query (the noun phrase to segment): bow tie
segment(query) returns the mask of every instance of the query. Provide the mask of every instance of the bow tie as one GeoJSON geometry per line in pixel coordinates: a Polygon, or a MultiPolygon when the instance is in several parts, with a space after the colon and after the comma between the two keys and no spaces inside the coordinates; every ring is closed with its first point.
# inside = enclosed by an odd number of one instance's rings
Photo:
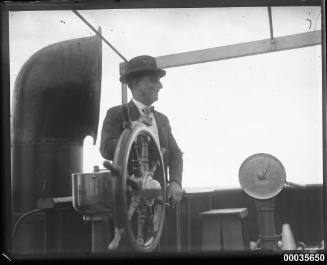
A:
{"type": "Polygon", "coordinates": [[[148,126],[151,126],[152,124],[152,117],[150,115],[154,108],[153,107],[152,105],[151,107],[145,106],[142,111],[143,112],[143,116],[142,114],[140,120],[148,126]]]}
{"type": "Polygon", "coordinates": [[[145,115],[150,115],[150,113],[154,111],[154,107],[153,106],[149,107],[147,106],[142,109],[144,110],[142,110],[145,115]]]}

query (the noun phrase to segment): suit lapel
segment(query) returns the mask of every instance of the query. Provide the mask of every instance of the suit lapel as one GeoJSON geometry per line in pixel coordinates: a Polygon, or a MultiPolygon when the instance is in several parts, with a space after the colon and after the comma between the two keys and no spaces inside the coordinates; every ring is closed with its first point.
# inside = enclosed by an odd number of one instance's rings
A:
{"type": "Polygon", "coordinates": [[[137,107],[132,100],[128,103],[128,104],[130,119],[133,121],[138,120],[140,118],[140,114],[138,109],[137,107]]]}
{"type": "Polygon", "coordinates": [[[161,148],[162,147],[164,147],[166,142],[164,138],[163,123],[156,111],[153,112],[153,113],[156,120],[158,131],[159,139],[161,148]]]}

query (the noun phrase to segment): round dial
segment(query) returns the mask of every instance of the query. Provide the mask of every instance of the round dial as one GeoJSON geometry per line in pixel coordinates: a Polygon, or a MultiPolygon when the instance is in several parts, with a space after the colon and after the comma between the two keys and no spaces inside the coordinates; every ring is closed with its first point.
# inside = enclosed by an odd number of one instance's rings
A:
{"type": "Polygon", "coordinates": [[[286,180],[286,175],[285,170],[281,162],[275,157],[268,154],[261,153],[250,156],[246,159],[242,164],[239,170],[239,181],[242,189],[250,196],[257,199],[269,199],[277,195],[282,189],[285,184],[286,180]]]}

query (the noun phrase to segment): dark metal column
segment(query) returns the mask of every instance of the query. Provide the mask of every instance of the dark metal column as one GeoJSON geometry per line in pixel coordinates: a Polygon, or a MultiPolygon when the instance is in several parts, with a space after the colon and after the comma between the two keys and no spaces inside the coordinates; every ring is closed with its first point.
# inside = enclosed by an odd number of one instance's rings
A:
{"type": "Polygon", "coordinates": [[[259,236],[261,240],[261,249],[266,250],[276,250],[278,249],[277,245],[278,239],[278,237],[275,232],[275,225],[273,212],[274,206],[274,199],[260,200],[255,199],[255,203],[258,214],[259,231],[260,235],[259,236]]]}
{"type": "Polygon", "coordinates": [[[325,1],[321,1],[321,12],[322,20],[321,18],[322,38],[322,76],[322,115],[323,121],[322,119],[323,137],[323,181],[324,211],[324,247],[327,251],[326,243],[327,239],[327,149],[326,151],[327,145],[327,99],[326,76],[326,12],[325,14],[326,6],[325,1]]]}
{"type": "Polygon", "coordinates": [[[113,235],[111,233],[108,221],[106,220],[95,220],[97,221],[92,221],[92,253],[103,253],[108,252],[108,246],[113,235]]]}
{"type": "Polygon", "coordinates": [[[1,40],[1,111],[1,125],[2,123],[1,132],[1,155],[2,160],[1,167],[2,187],[1,198],[2,196],[3,214],[2,219],[6,229],[4,229],[5,232],[3,236],[4,246],[3,253],[8,255],[11,250],[11,223],[12,219],[11,214],[11,202],[10,198],[11,182],[10,176],[11,172],[10,165],[10,82],[9,75],[10,77],[9,56],[9,17],[8,10],[5,4],[1,2],[0,6],[1,18],[0,22],[1,28],[0,32],[1,40]]]}

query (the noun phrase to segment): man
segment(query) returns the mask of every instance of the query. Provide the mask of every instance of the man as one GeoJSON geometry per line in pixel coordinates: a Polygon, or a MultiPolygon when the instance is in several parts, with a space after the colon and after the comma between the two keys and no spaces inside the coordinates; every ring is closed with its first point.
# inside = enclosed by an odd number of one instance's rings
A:
{"type": "MultiPolygon", "coordinates": [[[[120,78],[121,82],[128,85],[131,90],[133,98],[128,104],[130,117],[132,121],[138,120],[146,115],[142,113],[147,112],[153,103],[158,100],[158,96],[159,90],[163,87],[159,79],[167,73],[162,69],[158,68],[154,57],[143,55],[134,58],[128,61],[125,72],[120,78]]],[[[182,153],[175,140],[172,134],[168,118],[160,112],[154,110],[149,114],[151,119],[150,128],[153,132],[163,154],[163,160],[166,174],[169,167],[169,176],[168,197],[172,197],[173,203],[179,202],[182,197],[182,176],[183,164],[182,153]]],[[[101,155],[106,159],[113,160],[114,152],[119,138],[123,131],[124,118],[122,105],[109,109],[103,124],[100,148],[101,155]]]]}

